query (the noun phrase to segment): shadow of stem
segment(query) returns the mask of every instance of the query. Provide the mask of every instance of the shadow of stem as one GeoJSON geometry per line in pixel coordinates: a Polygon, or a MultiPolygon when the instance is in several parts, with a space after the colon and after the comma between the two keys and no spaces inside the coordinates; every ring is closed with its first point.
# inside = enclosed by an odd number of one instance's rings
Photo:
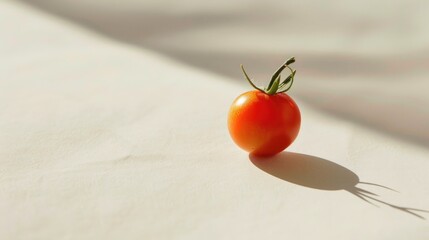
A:
{"type": "Polygon", "coordinates": [[[378,195],[356,186],[362,184],[376,186],[397,192],[397,191],[379,184],[364,182],[360,182],[358,175],[346,168],[333,162],[317,157],[303,154],[287,152],[284,152],[270,158],[260,158],[250,155],[249,157],[253,164],[262,170],[280,179],[299,185],[311,188],[330,191],[343,190],[347,191],[366,202],[370,204],[378,207],[374,202],[385,205],[424,220],[426,218],[415,212],[429,212],[428,210],[405,207],[392,204],[376,198],[378,195]]]}

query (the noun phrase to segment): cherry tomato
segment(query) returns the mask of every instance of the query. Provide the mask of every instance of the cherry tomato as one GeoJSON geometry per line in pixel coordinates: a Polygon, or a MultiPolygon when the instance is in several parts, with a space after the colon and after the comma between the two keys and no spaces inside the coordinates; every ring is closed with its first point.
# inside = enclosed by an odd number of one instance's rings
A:
{"type": "Polygon", "coordinates": [[[284,93],[289,90],[294,78],[296,71],[291,69],[289,65],[295,61],[293,57],[282,65],[274,74],[268,87],[263,90],[255,86],[248,77],[243,67],[242,69],[246,78],[252,86],[258,90],[246,92],[237,97],[230,108],[228,116],[228,127],[231,137],[238,146],[250,153],[257,156],[271,156],[279,153],[291,145],[298,135],[301,123],[301,117],[299,109],[297,105],[291,97],[284,93]],[[280,73],[284,68],[288,68],[292,71],[288,78],[281,82],[280,78],[280,73]]]}

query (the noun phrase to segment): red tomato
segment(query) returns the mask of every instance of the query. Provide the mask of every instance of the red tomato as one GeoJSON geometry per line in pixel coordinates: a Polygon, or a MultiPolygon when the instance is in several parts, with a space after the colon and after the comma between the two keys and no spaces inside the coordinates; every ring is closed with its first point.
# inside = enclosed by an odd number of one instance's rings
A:
{"type": "MultiPolygon", "coordinates": [[[[263,90],[259,88],[256,90],[244,93],[235,99],[229,111],[228,120],[228,126],[231,137],[237,145],[248,152],[257,156],[271,156],[281,152],[289,146],[297,138],[301,123],[301,115],[298,107],[291,97],[284,93],[279,86],[285,86],[280,83],[280,77],[274,73],[272,82],[269,86],[277,85],[277,89],[273,90],[271,89],[263,90]]],[[[292,70],[291,78],[288,82],[292,83],[296,71],[292,70]]],[[[285,63],[283,68],[288,67],[285,63]]],[[[243,68],[246,78],[248,77],[243,68]]]]}

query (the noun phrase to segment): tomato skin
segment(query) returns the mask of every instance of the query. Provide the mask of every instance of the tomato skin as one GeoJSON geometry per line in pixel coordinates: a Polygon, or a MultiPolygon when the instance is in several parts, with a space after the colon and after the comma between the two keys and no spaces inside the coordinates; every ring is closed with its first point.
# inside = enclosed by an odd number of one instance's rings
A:
{"type": "Polygon", "coordinates": [[[270,95],[257,90],[242,93],[238,98],[236,98],[230,108],[228,116],[228,126],[229,132],[232,138],[237,145],[246,151],[256,156],[271,156],[281,152],[289,146],[296,138],[299,132],[301,121],[301,117],[299,109],[296,103],[286,93],[279,93],[270,95]]]}

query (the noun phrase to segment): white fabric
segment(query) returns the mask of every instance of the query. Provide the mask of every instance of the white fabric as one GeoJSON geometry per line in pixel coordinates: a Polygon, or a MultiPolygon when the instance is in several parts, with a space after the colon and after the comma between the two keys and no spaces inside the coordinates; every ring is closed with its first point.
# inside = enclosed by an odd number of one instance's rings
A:
{"type": "Polygon", "coordinates": [[[404,208],[429,209],[429,135],[428,54],[429,30],[426,25],[428,5],[425,1],[406,1],[394,4],[387,0],[363,6],[362,2],[344,1],[334,6],[308,1],[293,4],[273,1],[177,1],[168,3],[160,1],[47,1],[27,1],[41,9],[14,1],[0,1],[0,239],[386,239],[429,239],[429,213],[404,208]],[[253,76],[261,80],[286,57],[293,54],[297,59],[297,81],[291,92],[301,109],[303,121],[299,137],[286,153],[265,162],[252,158],[232,144],[226,128],[226,113],[234,98],[249,88],[239,74],[238,63],[246,63],[253,76]],[[382,185],[396,191],[356,181],[382,185]]]}

